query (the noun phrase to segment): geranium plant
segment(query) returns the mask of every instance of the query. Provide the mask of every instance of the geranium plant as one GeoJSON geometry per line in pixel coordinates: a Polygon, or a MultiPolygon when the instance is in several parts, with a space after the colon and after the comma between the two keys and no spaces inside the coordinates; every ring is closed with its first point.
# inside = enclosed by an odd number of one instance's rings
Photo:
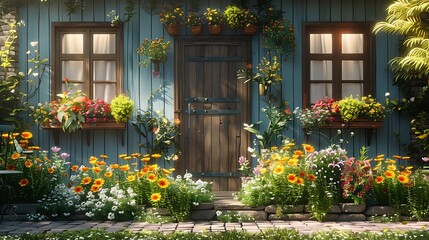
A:
{"type": "Polygon", "coordinates": [[[335,116],[339,111],[337,104],[333,98],[326,97],[319,100],[313,105],[309,108],[304,109],[296,108],[294,111],[294,113],[301,124],[303,128],[310,129],[315,129],[325,125],[329,125],[331,123],[335,120],[335,116]]]}
{"type": "Polygon", "coordinates": [[[85,120],[86,123],[90,123],[94,124],[102,122],[107,122],[108,119],[112,119],[110,104],[104,101],[105,100],[97,99],[93,100],[87,99],[84,103],[84,108],[82,114],[84,116],[85,120]]]}
{"type": "Polygon", "coordinates": [[[171,42],[169,41],[164,41],[164,38],[158,38],[152,39],[150,40],[146,38],[137,50],[137,53],[142,55],[142,60],[140,64],[146,67],[148,67],[150,62],[165,63],[167,62],[167,55],[168,51],[170,48],[171,42]]]}

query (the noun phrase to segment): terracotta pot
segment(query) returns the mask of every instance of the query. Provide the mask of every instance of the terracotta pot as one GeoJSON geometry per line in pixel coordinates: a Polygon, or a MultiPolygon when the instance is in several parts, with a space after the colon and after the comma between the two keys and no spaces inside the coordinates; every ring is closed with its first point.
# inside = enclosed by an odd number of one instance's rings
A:
{"type": "Polygon", "coordinates": [[[209,33],[212,35],[221,35],[222,33],[222,25],[209,25],[208,28],[209,33]]]}
{"type": "Polygon", "coordinates": [[[266,95],[268,91],[269,85],[259,84],[259,93],[261,96],[265,96],[266,95]]]}
{"type": "Polygon", "coordinates": [[[254,35],[256,32],[258,27],[255,25],[248,25],[250,26],[245,26],[243,30],[243,34],[246,35],[254,35]]]}
{"type": "Polygon", "coordinates": [[[180,29],[181,25],[176,23],[174,23],[167,25],[166,28],[167,33],[171,36],[178,36],[180,33],[180,29]]]}
{"type": "Polygon", "coordinates": [[[191,26],[190,29],[191,35],[196,36],[198,36],[202,34],[202,28],[203,30],[202,26],[191,26]]]}

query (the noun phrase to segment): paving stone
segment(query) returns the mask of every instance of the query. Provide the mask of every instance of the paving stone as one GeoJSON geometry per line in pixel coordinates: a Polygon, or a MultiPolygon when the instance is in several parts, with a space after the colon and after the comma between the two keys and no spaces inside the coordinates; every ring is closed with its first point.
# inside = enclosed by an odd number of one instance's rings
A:
{"type": "Polygon", "coordinates": [[[197,206],[193,206],[193,210],[210,210],[214,209],[214,203],[201,203],[197,206]]]}
{"type": "Polygon", "coordinates": [[[390,216],[395,214],[395,212],[393,208],[388,206],[368,206],[365,211],[364,214],[367,216],[379,216],[386,215],[390,216]]]}
{"type": "Polygon", "coordinates": [[[311,214],[307,213],[297,213],[293,214],[284,214],[280,216],[276,216],[275,214],[271,214],[268,216],[268,220],[281,220],[298,221],[308,220],[311,218],[311,214]]]}
{"type": "Polygon", "coordinates": [[[195,211],[191,212],[191,214],[190,218],[194,220],[209,220],[214,219],[216,214],[216,210],[197,210],[199,211],[195,211]]]}
{"type": "Polygon", "coordinates": [[[366,204],[362,204],[346,203],[342,203],[341,206],[341,211],[345,213],[363,213],[366,209],[366,204]]]}
{"type": "MultiPolygon", "coordinates": [[[[296,205],[294,206],[286,207],[282,209],[282,212],[285,213],[299,213],[303,212],[304,208],[304,205],[296,205]]],[[[266,207],[265,210],[267,213],[276,213],[277,211],[278,206],[272,205],[270,205],[266,207]]]]}
{"type": "Polygon", "coordinates": [[[352,213],[348,214],[339,214],[338,218],[335,220],[341,222],[360,221],[364,221],[366,220],[366,216],[363,214],[355,213],[352,213]]]}

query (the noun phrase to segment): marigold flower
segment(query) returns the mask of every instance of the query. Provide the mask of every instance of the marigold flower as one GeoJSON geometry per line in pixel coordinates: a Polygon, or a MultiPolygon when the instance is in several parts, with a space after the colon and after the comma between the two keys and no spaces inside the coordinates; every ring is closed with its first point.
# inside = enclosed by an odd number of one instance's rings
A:
{"type": "Polygon", "coordinates": [[[92,155],[89,159],[89,163],[93,165],[95,164],[95,162],[99,159],[97,157],[93,156],[92,155]]]}
{"type": "Polygon", "coordinates": [[[132,157],[130,156],[125,156],[127,157],[122,158],[127,161],[130,160],[131,160],[132,157]]]}
{"type": "Polygon", "coordinates": [[[174,124],[177,125],[181,124],[180,123],[180,119],[176,118],[174,120],[174,124]]]}
{"type": "Polygon", "coordinates": [[[88,172],[89,171],[89,167],[83,166],[79,169],[84,172],[88,172]]]}
{"type": "Polygon", "coordinates": [[[296,183],[300,185],[303,184],[304,184],[304,179],[299,177],[298,177],[296,181],[296,183]]]}
{"type": "Polygon", "coordinates": [[[130,157],[137,158],[141,156],[141,154],[139,153],[134,153],[130,155],[132,156],[130,157]]]}
{"type": "Polygon", "coordinates": [[[152,203],[153,202],[157,202],[160,201],[161,197],[161,194],[159,193],[153,193],[150,198],[151,198],[152,203]]]}
{"type": "Polygon", "coordinates": [[[55,171],[56,170],[52,168],[48,168],[47,171],[51,174],[53,174],[55,171]]]}
{"type": "Polygon", "coordinates": [[[293,166],[297,164],[298,164],[299,160],[297,159],[292,159],[288,160],[288,165],[293,166]]]}
{"type": "Polygon", "coordinates": [[[164,168],[162,168],[162,172],[164,175],[168,175],[171,174],[171,171],[168,170],[164,168]]]}
{"type": "Polygon", "coordinates": [[[396,174],[392,171],[388,170],[386,170],[384,174],[387,178],[394,178],[396,174]]]}
{"type": "Polygon", "coordinates": [[[169,185],[169,181],[167,179],[163,178],[162,178],[158,180],[157,185],[161,188],[167,188],[169,185]]]}
{"type": "Polygon", "coordinates": [[[378,184],[379,184],[383,183],[385,178],[382,176],[378,176],[375,178],[375,182],[378,184]]]}
{"type": "Polygon", "coordinates": [[[36,158],[35,160],[40,163],[44,162],[39,158],[36,158]]]}
{"type": "Polygon", "coordinates": [[[9,138],[9,134],[7,133],[3,133],[2,136],[2,138],[9,138]]]}
{"type": "Polygon", "coordinates": [[[396,164],[396,160],[390,159],[386,162],[389,164],[393,164],[392,165],[396,164]]]}
{"type": "Polygon", "coordinates": [[[130,182],[135,181],[136,177],[133,175],[129,175],[127,178],[128,181],[130,182]]]}
{"type": "Polygon", "coordinates": [[[30,168],[33,164],[31,161],[27,160],[25,162],[25,167],[30,168]]]}
{"type": "Polygon", "coordinates": [[[402,157],[398,155],[393,155],[393,158],[397,159],[401,159],[402,157]]]}
{"type": "Polygon", "coordinates": [[[113,173],[109,171],[108,171],[103,175],[107,178],[108,178],[112,177],[113,173]]]}
{"type": "Polygon", "coordinates": [[[8,170],[15,170],[16,168],[17,167],[13,164],[9,164],[6,168],[8,170]]]}
{"type": "Polygon", "coordinates": [[[315,181],[316,180],[316,176],[313,174],[308,174],[307,176],[310,181],[315,181]]]}
{"type": "Polygon", "coordinates": [[[122,158],[124,158],[128,155],[126,154],[121,154],[117,157],[122,158]]]}
{"type": "Polygon", "coordinates": [[[276,174],[280,174],[284,172],[284,166],[280,165],[277,165],[274,169],[273,173],[274,172],[276,174]]]}
{"type": "Polygon", "coordinates": [[[277,146],[273,146],[269,149],[271,149],[271,151],[275,151],[279,149],[278,148],[277,146]]]}
{"type": "Polygon", "coordinates": [[[74,165],[71,167],[71,171],[76,171],[80,168],[79,167],[78,165],[74,165]]]}
{"type": "Polygon", "coordinates": [[[102,168],[98,167],[93,167],[92,171],[95,173],[100,173],[102,170],[102,168]]]}
{"type": "Polygon", "coordinates": [[[25,139],[29,139],[33,137],[31,136],[33,136],[31,132],[26,131],[21,133],[21,137],[25,139]]]}
{"type": "Polygon", "coordinates": [[[25,179],[21,179],[19,182],[19,185],[22,187],[24,187],[28,185],[29,184],[29,180],[27,178],[23,178],[25,179]]]}
{"type": "Polygon", "coordinates": [[[90,177],[84,177],[81,182],[81,184],[86,185],[88,185],[90,182],[91,184],[92,178],[90,177]]]}
{"type": "Polygon", "coordinates": [[[79,185],[80,186],[75,186],[73,189],[74,193],[78,193],[77,194],[82,192],[83,191],[83,187],[79,185]]]}
{"type": "Polygon", "coordinates": [[[397,180],[402,183],[404,184],[409,182],[409,179],[407,175],[401,175],[403,174],[399,175],[398,174],[397,180]]]}
{"type": "Polygon", "coordinates": [[[143,173],[139,172],[136,174],[139,179],[143,177],[145,175],[143,173]]]}
{"type": "Polygon", "coordinates": [[[95,179],[93,184],[95,185],[102,186],[105,182],[105,180],[101,178],[96,178],[98,179],[95,179]]]}
{"type": "Polygon", "coordinates": [[[147,167],[144,167],[142,170],[141,168],[141,172],[144,174],[147,174],[149,171],[149,167],[145,166],[147,167]]]}
{"type": "Polygon", "coordinates": [[[120,166],[120,169],[123,171],[128,171],[130,168],[128,164],[120,166]]]}
{"type": "Polygon", "coordinates": [[[100,158],[105,159],[109,158],[107,157],[109,156],[102,154],[104,155],[100,155],[100,158]]]}
{"type": "Polygon", "coordinates": [[[101,187],[97,185],[92,185],[90,189],[92,192],[98,192],[99,191],[101,187]]]}
{"type": "Polygon", "coordinates": [[[409,156],[405,156],[401,158],[406,161],[410,159],[410,157],[409,156]]]}
{"type": "Polygon", "coordinates": [[[300,156],[304,154],[305,153],[301,150],[296,150],[295,149],[294,154],[300,156]]]}
{"type": "Polygon", "coordinates": [[[308,144],[303,144],[303,146],[304,150],[308,153],[311,153],[315,151],[314,147],[308,144]]]}
{"type": "Polygon", "coordinates": [[[397,169],[395,165],[390,165],[386,168],[391,171],[395,171],[397,169]]]}
{"type": "Polygon", "coordinates": [[[150,157],[144,157],[140,159],[142,160],[140,161],[145,162],[149,162],[150,161],[150,157]]]}
{"type": "Polygon", "coordinates": [[[307,173],[306,175],[306,172],[302,171],[300,173],[299,171],[299,176],[303,178],[306,177],[307,173]]]}
{"type": "Polygon", "coordinates": [[[287,176],[287,180],[292,183],[296,183],[298,178],[295,174],[290,174],[287,176]]]}
{"type": "Polygon", "coordinates": [[[152,154],[152,157],[156,159],[161,158],[162,155],[160,154],[152,154]]]}
{"type": "Polygon", "coordinates": [[[15,154],[14,152],[10,158],[13,160],[14,160],[18,159],[21,155],[19,153],[15,152],[15,154]]]}
{"type": "Polygon", "coordinates": [[[150,182],[152,182],[156,181],[156,175],[154,174],[149,174],[147,178],[150,182]]]}
{"type": "Polygon", "coordinates": [[[94,163],[99,166],[103,166],[107,164],[106,163],[105,161],[98,161],[94,163]]]}
{"type": "Polygon", "coordinates": [[[111,164],[110,167],[112,169],[117,169],[121,166],[118,164],[111,164]]]}
{"type": "Polygon", "coordinates": [[[156,164],[152,164],[154,165],[150,165],[149,168],[150,171],[154,171],[158,169],[158,165],[156,164]]]}

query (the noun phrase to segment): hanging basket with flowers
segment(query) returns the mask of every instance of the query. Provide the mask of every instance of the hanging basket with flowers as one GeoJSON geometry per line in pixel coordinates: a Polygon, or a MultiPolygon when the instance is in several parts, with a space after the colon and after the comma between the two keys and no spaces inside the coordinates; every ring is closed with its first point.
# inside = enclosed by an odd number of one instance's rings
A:
{"type": "Polygon", "coordinates": [[[202,27],[204,23],[202,16],[202,15],[197,12],[189,12],[187,17],[186,20],[186,25],[190,27],[191,34],[195,36],[201,35],[202,33],[202,27]]]}
{"type": "Polygon", "coordinates": [[[207,10],[204,14],[206,21],[208,25],[208,29],[210,34],[213,35],[221,35],[222,33],[222,26],[224,22],[224,18],[222,13],[221,13],[219,9],[215,9],[207,8],[207,10]]]}
{"type": "Polygon", "coordinates": [[[280,20],[274,20],[268,23],[267,25],[263,26],[262,37],[262,46],[270,51],[276,52],[277,54],[291,55],[294,53],[296,44],[295,43],[295,33],[293,25],[289,22],[284,19],[280,20]]]}
{"type": "Polygon", "coordinates": [[[178,6],[174,6],[170,4],[167,4],[163,6],[162,10],[159,15],[160,17],[160,21],[165,27],[168,34],[172,36],[176,36],[180,35],[180,29],[182,24],[183,26],[184,22],[184,11],[178,6]]]}
{"type": "Polygon", "coordinates": [[[142,55],[142,59],[139,64],[145,66],[143,67],[148,67],[150,63],[154,63],[153,76],[159,76],[159,63],[167,63],[167,55],[169,48],[170,50],[171,43],[170,41],[166,41],[162,38],[156,38],[150,40],[146,38],[137,50],[137,53],[142,55]]]}

